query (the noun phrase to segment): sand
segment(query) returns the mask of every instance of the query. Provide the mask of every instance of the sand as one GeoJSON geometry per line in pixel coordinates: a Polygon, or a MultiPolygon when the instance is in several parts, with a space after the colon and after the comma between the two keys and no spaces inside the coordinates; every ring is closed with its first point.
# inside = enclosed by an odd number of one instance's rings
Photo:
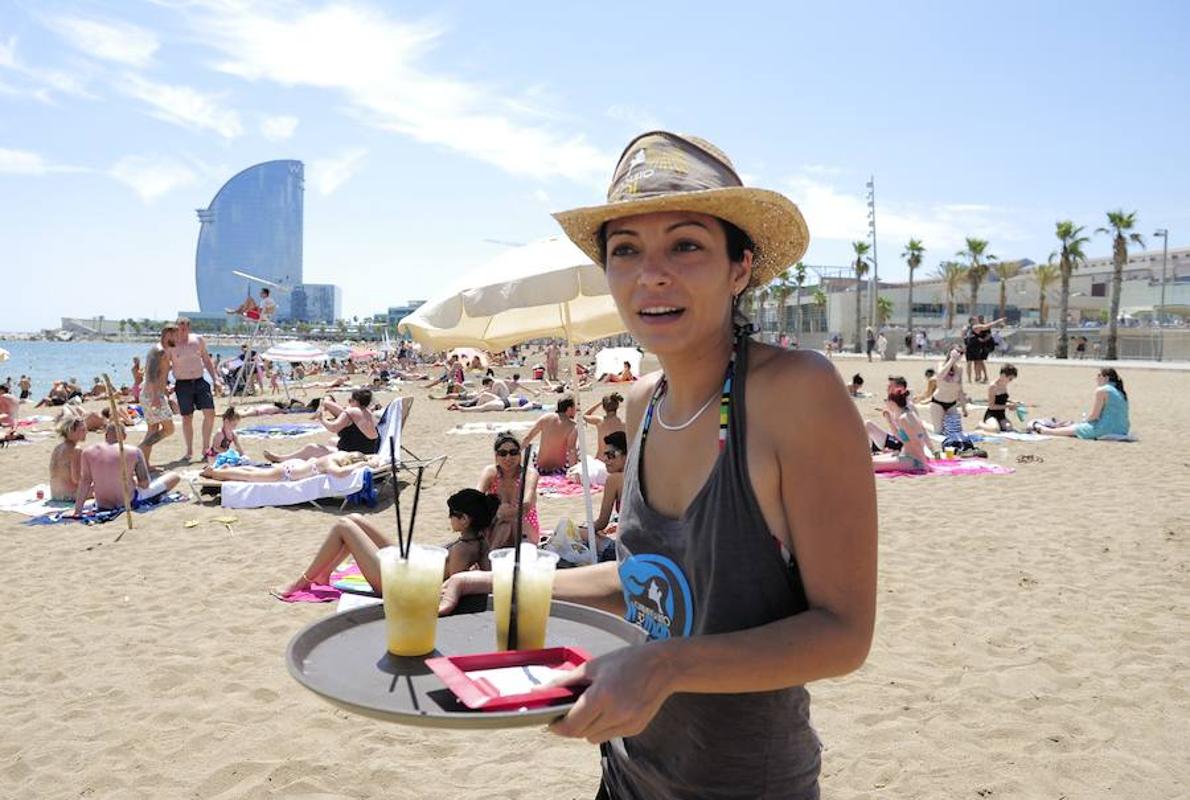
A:
{"type": "MultiPolygon", "coordinates": [[[[1011,462],[1015,475],[879,481],[881,555],[878,628],[869,662],[854,675],[813,685],[814,719],[824,745],[823,790],[829,798],[1171,798],[1185,796],[1190,773],[1186,752],[1190,703],[1187,692],[1190,514],[1190,373],[1124,369],[1140,443],[1009,442],[1007,459],[994,444],[991,459],[1011,462]],[[1044,463],[1016,464],[1021,454],[1042,456],[1044,463]]],[[[318,699],[287,676],[285,645],[299,628],[334,611],[333,604],[286,605],[270,597],[266,589],[299,573],[338,512],[336,507],[229,511],[184,502],[135,517],[136,528],[115,544],[123,525],[26,527],[19,516],[0,512],[0,560],[9,566],[0,634],[0,797],[591,798],[600,772],[596,748],[536,730],[453,733],[404,728],[351,716],[318,699]],[[230,530],[215,517],[235,515],[230,530]]],[[[488,436],[443,436],[456,422],[531,418],[524,415],[456,415],[410,384],[401,390],[418,398],[405,439],[418,454],[449,453],[442,475],[423,490],[419,538],[446,542],[445,498],[473,481],[491,456],[488,436]]],[[[1093,390],[1093,368],[1025,365],[1013,393],[1043,414],[1078,418],[1093,390]]],[[[53,440],[0,450],[0,493],[42,482],[53,440]]],[[[870,388],[879,392],[891,367],[919,382],[923,363],[878,364],[842,358],[840,371],[864,373],[870,388]]],[[[540,508],[544,527],[580,509],[580,501],[547,499],[540,508]]],[[[183,449],[177,435],[158,448],[157,460],[176,458],[183,449]]],[[[383,524],[393,524],[390,494],[372,514],[383,524]]],[[[875,400],[857,400],[867,417],[875,418],[875,400]]],[[[248,453],[256,455],[265,443],[252,439],[248,453]]]]}

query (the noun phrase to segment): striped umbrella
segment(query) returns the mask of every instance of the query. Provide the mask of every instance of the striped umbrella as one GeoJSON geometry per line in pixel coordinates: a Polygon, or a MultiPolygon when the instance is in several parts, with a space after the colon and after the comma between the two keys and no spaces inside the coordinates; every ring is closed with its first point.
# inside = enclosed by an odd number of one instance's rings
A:
{"type": "Polygon", "coordinates": [[[261,355],[263,359],[271,361],[280,361],[292,363],[323,361],[327,359],[327,352],[310,343],[301,341],[286,341],[274,345],[261,355]]]}

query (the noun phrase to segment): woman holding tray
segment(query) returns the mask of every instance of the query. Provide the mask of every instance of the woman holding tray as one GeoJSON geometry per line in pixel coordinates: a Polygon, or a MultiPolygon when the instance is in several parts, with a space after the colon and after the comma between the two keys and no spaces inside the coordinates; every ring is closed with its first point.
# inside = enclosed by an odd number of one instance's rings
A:
{"type": "MultiPolygon", "coordinates": [[[[570,681],[591,683],[566,717],[553,725],[554,732],[600,744],[603,752],[602,798],[817,798],[821,747],[809,719],[808,682],[854,671],[864,662],[871,642],[875,611],[877,518],[872,467],[862,421],[832,365],[814,352],[783,350],[754,342],[738,308],[741,297],[801,258],[809,238],[795,204],[775,192],[745,188],[725,155],[707,141],[653,131],[631,141],[616,168],[606,204],[555,215],[570,238],[605,270],[611,291],[628,331],[661,361],[662,372],[642,379],[628,391],[627,432],[631,446],[625,473],[617,562],[558,572],[553,596],[625,615],[647,631],[650,642],[596,658],[571,674],[570,681]]],[[[442,610],[451,610],[461,594],[488,591],[491,575],[477,572],[455,576],[444,585],[442,610]]]]}

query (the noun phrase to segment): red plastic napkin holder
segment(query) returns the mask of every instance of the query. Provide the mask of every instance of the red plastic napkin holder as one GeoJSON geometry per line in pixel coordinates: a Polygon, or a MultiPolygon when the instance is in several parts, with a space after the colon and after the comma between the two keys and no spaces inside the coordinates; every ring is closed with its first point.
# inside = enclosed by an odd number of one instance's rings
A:
{"type": "Polygon", "coordinates": [[[527,666],[540,666],[561,670],[573,670],[590,659],[589,654],[578,648],[557,647],[528,651],[505,651],[468,655],[448,656],[426,659],[425,663],[445,684],[460,701],[470,709],[486,711],[505,711],[545,706],[576,699],[586,686],[541,687],[526,693],[503,695],[489,682],[481,678],[475,678],[468,673],[483,670],[527,666]]]}

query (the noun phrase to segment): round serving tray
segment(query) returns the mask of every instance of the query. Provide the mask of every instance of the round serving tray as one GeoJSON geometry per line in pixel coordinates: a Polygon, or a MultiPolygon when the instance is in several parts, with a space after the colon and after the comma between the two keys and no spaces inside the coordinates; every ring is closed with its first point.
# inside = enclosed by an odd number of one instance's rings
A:
{"type": "MultiPolygon", "coordinates": [[[[309,625],[292,638],[286,651],[289,673],[301,684],[343,710],[377,719],[405,725],[462,729],[486,729],[545,725],[563,716],[574,703],[508,712],[484,712],[467,709],[425,664],[426,658],[492,652],[495,648],[494,618],[490,595],[465,598],[456,612],[438,620],[435,652],[419,657],[394,657],[387,652],[383,606],[379,604],[338,613],[309,625]]],[[[621,618],[595,609],[560,601],[552,601],[545,647],[578,647],[595,657],[645,640],[644,631],[621,618]]]]}

